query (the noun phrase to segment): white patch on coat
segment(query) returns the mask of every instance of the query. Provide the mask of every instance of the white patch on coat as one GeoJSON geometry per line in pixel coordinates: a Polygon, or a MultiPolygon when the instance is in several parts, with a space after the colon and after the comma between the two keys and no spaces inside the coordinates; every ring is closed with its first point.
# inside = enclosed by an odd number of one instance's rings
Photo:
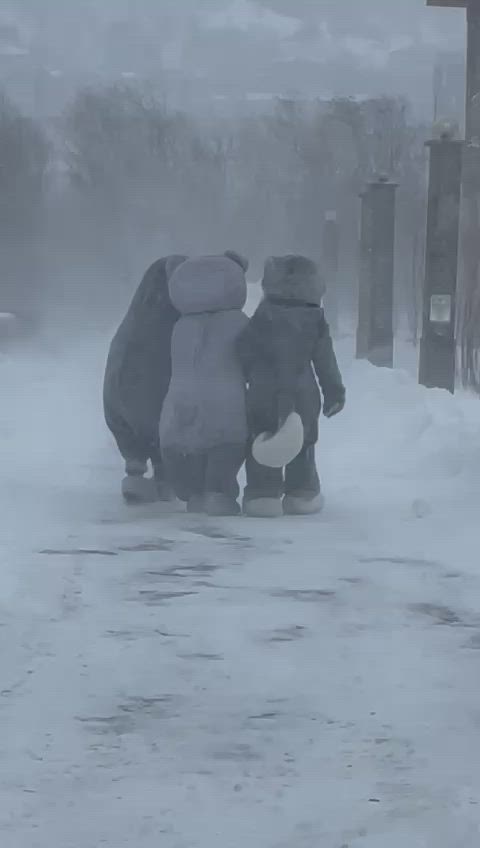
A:
{"type": "Polygon", "coordinates": [[[261,465],[274,468],[281,468],[289,464],[301,451],[304,441],[304,430],[302,421],[298,413],[293,412],[288,417],[282,427],[275,433],[262,433],[255,440],[252,447],[253,458],[261,465]]]}

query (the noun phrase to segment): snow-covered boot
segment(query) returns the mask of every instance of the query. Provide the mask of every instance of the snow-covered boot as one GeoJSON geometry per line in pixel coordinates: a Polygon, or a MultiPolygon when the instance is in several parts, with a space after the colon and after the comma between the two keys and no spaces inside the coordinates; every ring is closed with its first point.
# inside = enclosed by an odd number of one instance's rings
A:
{"type": "Polygon", "coordinates": [[[246,516],[254,518],[276,518],[282,516],[283,512],[282,506],[282,502],[280,498],[276,498],[262,497],[264,498],[245,499],[243,503],[243,511],[246,516]]]}
{"type": "Polygon", "coordinates": [[[164,480],[155,476],[155,482],[157,493],[157,498],[159,501],[167,503],[175,501],[175,495],[171,486],[164,480]]]}
{"type": "Polygon", "coordinates": [[[154,478],[148,478],[138,475],[127,475],[122,482],[122,494],[125,501],[129,504],[153,503],[158,501],[158,492],[154,478]]]}
{"type": "Polygon", "coordinates": [[[208,493],[205,497],[205,512],[212,517],[219,517],[238,516],[241,512],[240,507],[236,500],[222,493],[208,493]]]}
{"type": "Polygon", "coordinates": [[[293,516],[312,515],[317,514],[323,510],[325,500],[323,494],[321,493],[312,497],[298,496],[290,494],[285,496],[283,500],[283,510],[284,514],[293,516]]]}

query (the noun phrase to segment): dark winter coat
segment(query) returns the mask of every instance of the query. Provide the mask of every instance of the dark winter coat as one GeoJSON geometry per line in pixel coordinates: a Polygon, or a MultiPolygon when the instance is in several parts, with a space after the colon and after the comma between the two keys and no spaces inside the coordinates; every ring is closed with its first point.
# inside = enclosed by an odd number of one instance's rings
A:
{"type": "Polygon", "coordinates": [[[248,384],[247,409],[250,435],[255,436],[264,431],[275,432],[291,411],[296,411],[301,416],[305,431],[305,444],[314,444],[318,437],[318,419],[321,409],[320,385],[326,406],[330,407],[335,403],[344,401],[345,391],[333,348],[328,325],[321,307],[290,299],[267,297],[260,304],[239,340],[238,350],[248,384]]]}
{"type": "Polygon", "coordinates": [[[190,454],[200,453],[226,445],[245,445],[247,437],[245,394],[245,382],[241,366],[236,353],[236,343],[239,335],[249,322],[242,310],[246,299],[245,268],[229,255],[192,259],[179,266],[169,282],[170,298],[182,315],[175,327],[172,339],[172,378],[160,420],[160,438],[162,450],[190,454]]]}
{"type": "Polygon", "coordinates": [[[172,304],[168,293],[167,262],[172,270],[186,257],[167,257],[158,260],[147,270],[134,296],[128,311],[112,341],[107,360],[103,393],[105,417],[108,425],[116,438],[122,453],[130,458],[153,458],[149,449],[158,450],[158,430],[160,415],[171,377],[171,340],[173,329],[179,314],[172,304]]]}

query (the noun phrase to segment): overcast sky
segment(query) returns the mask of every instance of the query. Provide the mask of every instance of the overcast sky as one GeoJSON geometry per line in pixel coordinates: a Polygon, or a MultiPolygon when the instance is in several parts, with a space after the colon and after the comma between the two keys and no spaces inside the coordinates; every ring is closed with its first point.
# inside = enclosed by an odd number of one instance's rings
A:
{"type": "Polygon", "coordinates": [[[464,45],[464,11],[426,8],[425,0],[81,0],[0,0],[0,22],[18,21],[25,37],[42,40],[49,63],[87,72],[97,69],[117,71],[120,64],[143,75],[150,67],[156,74],[161,64],[172,71],[202,78],[214,88],[219,81],[227,90],[274,89],[299,92],[308,87],[308,94],[349,93],[377,93],[383,84],[414,99],[427,98],[435,54],[448,50],[462,50],[464,45]]]}
{"type": "Polygon", "coordinates": [[[44,18],[50,25],[55,17],[60,27],[67,25],[69,19],[74,22],[117,20],[128,15],[150,16],[157,21],[168,16],[184,22],[189,18],[204,19],[208,26],[211,22],[213,12],[225,21],[240,27],[264,27],[279,35],[291,32],[293,26],[306,22],[331,31],[334,36],[340,37],[348,35],[388,42],[395,37],[430,40],[434,39],[445,44],[461,41],[463,12],[455,10],[426,8],[425,0],[81,0],[0,0],[0,12],[3,16],[44,18]]]}

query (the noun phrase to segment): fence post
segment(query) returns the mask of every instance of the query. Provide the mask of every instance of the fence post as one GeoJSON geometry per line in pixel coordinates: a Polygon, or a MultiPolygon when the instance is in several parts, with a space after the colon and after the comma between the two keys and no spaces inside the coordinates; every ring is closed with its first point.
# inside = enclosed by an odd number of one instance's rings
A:
{"type": "Polygon", "coordinates": [[[393,297],[394,263],[395,207],[395,192],[398,184],[392,182],[385,176],[380,176],[374,181],[368,184],[361,198],[360,272],[359,277],[359,302],[356,356],[360,359],[368,359],[372,364],[382,367],[393,367],[393,297]]]}
{"type": "Polygon", "coordinates": [[[427,142],[430,152],[425,275],[423,301],[423,319],[419,369],[419,382],[426,386],[446,389],[453,394],[455,386],[456,356],[456,344],[455,333],[460,202],[463,143],[445,132],[440,139],[427,142]]]}

